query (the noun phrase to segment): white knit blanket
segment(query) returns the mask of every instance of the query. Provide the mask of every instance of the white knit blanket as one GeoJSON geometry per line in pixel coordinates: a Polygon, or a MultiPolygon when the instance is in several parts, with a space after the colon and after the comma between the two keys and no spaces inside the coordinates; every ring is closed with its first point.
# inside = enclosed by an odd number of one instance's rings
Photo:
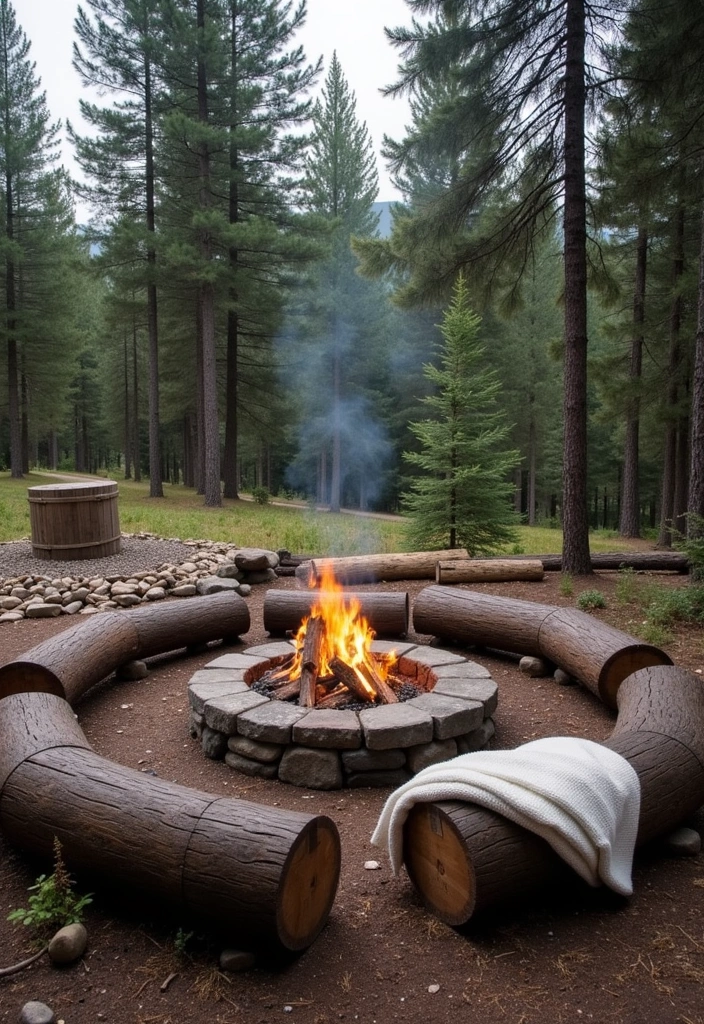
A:
{"type": "Polygon", "coordinates": [[[513,750],[483,751],[466,754],[425,769],[389,796],[372,837],[373,845],[387,845],[393,870],[397,875],[402,864],[402,828],[414,803],[459,799],[485,807],[541,836],[587,882],[596,887],[602,882],[624,896],[632,894],[631,869],[640,810],[640,784],[634,768],[620,755],[599,744],[580,738],[554,737],[532,741],[513,750]]]}

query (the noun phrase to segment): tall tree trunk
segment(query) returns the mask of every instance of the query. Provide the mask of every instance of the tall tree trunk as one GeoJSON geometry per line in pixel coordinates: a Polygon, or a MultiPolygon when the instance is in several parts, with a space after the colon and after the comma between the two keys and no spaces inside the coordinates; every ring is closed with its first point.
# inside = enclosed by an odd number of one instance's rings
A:
{"type": "Polygon", "coordinates": [[[689,477],[689,444],[690,424],[688,415],[683,415],[678,419],[676,445],[675,483],[673,503],[673,525],[676,535],[684,535],[686,531],[686,516],[688,505],[689,477]]]}
{"type": "Polygon", "coordinates": [[[579,575],[592,573],[589,545],[587,490],[587,291],[585,161],[585,0],[566,0],[566,59],[564,93],[564,210],[565,330],[563,415],[564,427],[563,456],[563,571],[579,575]]]}
{"type": "Polygon", "coordinates": [[[657,543],[659,547],[670,547],[672,540],[677,458],[677,424],[676,409],[679,391],[680,339],[681,318],[682,308],[681,279],[684,269],[684,245],[685,211],[683,205],[678,209],[675,225],[675,235],[673,243],[673,267],[672,271],[673,289],[670,314],[670,337],[668,361],[667,404],[666,412],[667,422],[665,431],[660,529],[657,543]]]}
{"type": "Polygon", "coordinates": [[[24,367],[24,352],[21,358],[20,380],[21,390],[21,436],[22,458],[22,470],[23,474],[29,472],[29,449],[30,445],[29,438],[29,404],[28,383],[24,367]]]}
{"type": "MultiPolygon", "coordinates": [[[[203,280],[199,285],[202,334],[204,457],[204,504],[209,507],[221,506],[219,425],[218,410],[215,323],[215,289],[211,281],[203,280]]],[[[205,0],[196,0],[198,39],[197,88],[198,119],[204,126],[209,122],[207,85],[207,72],[205,58],[205,0]]],[[[211,204],[210,185],[211,161],[207,140],[202,140],[198,147],[199,183],[199,206],[202,213],[207,214],[211,204]]],[[[212,261],[212,241],[209,229],[203,226],[200,231],[200,255],[206,267],[210,268],[212,261]]]]}
{"type": "Polygon", "coordinates": [[[341,356],[337,322],[334,329],[333,378],[333,418],[332,441],[332,460],[330,494],[330,512],[339,512],[341,499],[341,408],[340,404],[341,394],[340,382],[341,378],[341,356]]]}
{"type": "MultiPolygon", "coordinates": [[[[148,272],[147,293],[148,361],[149,472],[150,484],[150,497],[163,497],[160,444],[159,367],[156,272],[156,253],[153,241],[155,234],[155,196],[153,138],[151,63],[149,55],[144,53],[145,146],[146,225],[149,239],[147,251],[148,272]]],[[[145,36],[149,31],[148,22],[145,26],[145,36]]]]}
{"type": "MultiPolygon", "coordinates": [[[[16,293],[14,260],[9,254],[6,259],[5,291],[7,336],[8,406],[10,434],[10,462],[12,478],[22,478],[22,454],[19,379],[18,350],[16,335],[16,293]]],[[[5,233],[11,248],[14,236],[13,181],[8,167],[5,174],[5,214],[6,218],[5,233]]],[[[9,125],[6,125],[6,137],[10,138],[9,125]]]]}
{"type": "Polygon", "coordinates": [[[205,432],[203,358],[203,329],[201,308],[202,304],[200,291],[199,289],[197,297],[196,328],[196,418],[195,422],[196,442],[194,449],[195,455],[195,485],[197,493],[201,495],[205,493],[205,432]]]}
{"type": "Polygon", "coordinates": [[[124,378],[124,438],[125,460],[124,479],[131,479],[131,430],[129,388],[128,352],[127,335],[127,331],[123,332],[124,378]]]}
{"type": "Polygon", "coordinates": [[[536,462],[537,444],[535,423],[532,408],[529,432],[529,465],[527,505],[528,515],[528,525],[534,526],[536,519],[536,462]]]}
{"type": "Polygon", "coordinates": [[[689,539],[700,538],[704,533],[704,205],[702,206],[698,286],[697,315],[691,414],[692,424],[690,450],[690,481],[687,522],[687,535],[689,539]]]}
{"type": "Polygon", "coordinates": [[[141,482],[141,460],[139,426],[139,373],[138,360],[137,329],[136,320],[133,316],[132,344],[133,370],[133,428],[132,432],[133,440],[134,470],[134,478],[135,482],[141,482]]]}
{"type": "MultiPolygon", "coordinates": [[[[225,440],[223,464],[224,497],[238,499],[237,462],[238,436],[238,376],[239,320],[237,306],[238,294],[235,286],[239,251],[233,245],[229,250],[230,273],[233,284],[229,292],[230,306],[227,317],[227,337],[225,415],[225,440]]],[[[239,160],[236,139],[238,104],[237,99],[238,49],[237,28],[238,0],[231,0],[231,93],[228,210],[229,223],[234,226],[239,220],[238,170],[239,160]]]]}
{"type": "Polygon", "coordinates": [[[645,300],[648,245],[647,227],[641,226],[638,231],[633,310],[633,335],[631,345],[626,430],[625,434],[619,529],[621,535],[627,537],[640,537],[639,458],[640,381],[642,372],[642,352],[644,340],[645,300]]]}
{"type": "Polygon", "coordinates": [[[59,455],[58,448],[58,439],[56,431],[52,429],[49,435],[49,468],[55,472],[58,468],[59,455]]]}

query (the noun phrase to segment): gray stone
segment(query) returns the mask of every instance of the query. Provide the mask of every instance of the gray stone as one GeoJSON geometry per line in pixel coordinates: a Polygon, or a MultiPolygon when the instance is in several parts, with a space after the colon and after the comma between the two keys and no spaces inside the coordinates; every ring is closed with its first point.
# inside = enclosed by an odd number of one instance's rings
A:
{"type": "Polygon", "coordinates": [[[278,577],[273,569],[263,569],[265,570],[246,571],[245,576],[245,580],[248,585],[256,585],[276,581],[278,577]]]}
{"type": "Polygon", "coordinates": [[[5,610],[9,611],[13,610],[19,606],[22,602],[19,597],[8,597],[3,598],[0,602],[0,606],[5,610]]]}
{"type": "Polygon", "coordinates": [[[204,722],[203,716],[196,711],[192,710],[189,717],[189,734],[193,739],[198,740],[201,738],[204,722]]]}
{"type": "Polygon", "coordinates": [[[210,576],[199,579],[196,584],[196,590],[199,595],[208,595],[226,591],[239,591],[239,584],[237,580],[227,579],[223,579],[216,576],[210,576]]]}
{"type": "Polygon", "coordinates": [[[204,724],[201,734],[201,743],[203,752],[209,759],[222,759],[227,750],[227,736],[220,732],[204,724]]]}
{"type": "Polygon", "coordinates": [[[239,592],[240,596],[245,597],[250,596],[252,589],[250,585],[246,583],[240,583],[239,588],[239,592]]]}
{"type": "Polygon", "coordinates": [[[233,671],[219,670],[213,671],[201,670],[192,677],[188,687],[188,694],[190,706],[196,711],[203,714],[205,702],[213,698],[227,696],[233,694],[250,692],[249,687],[240,676],[244,673],[233,671]],[[216,676],[219,678],[211,679],[206,677],[216,676]]]}
{"type": "Polygon", "coordinates": [[[60,605],[50,605],[38,603],[28,605],[25,611],[26,618],[44,618],[55,617],[61,614],[62,609],[60,605]]]}
{"type": "Polygon", "coordinates": [[[328,709],[310,710],[306,716],[294,724],[292,736],[294,742],[310,747],[340,749],[358,749],[362,743],[362,727],[356,714],[351,711],[328,709]]]}
{"type": "Polygon", "coordinates": [[[406,761],[406,752],[400,749],[373,750],[361,749],[342,752],[342,760],[344,769],[348,772],[385,771],[398,769],[404,766],[406,761]]]}
{"type": "Polygon", "coordinates": [[[412,699],[406,703],[411,706],[427,712],[432,717],[434,725],[434,739],[439,740],[444,740],[464,734],[478,728],[484,717],[484,704],[471,702],[455,698],[444,696],[435,692],[431,692],[412,699]]]}
{"type": "Polygon", "coordinates": [[[479,728],[463,737],[457,737],[458,754],[470,753],[485,748],[495,733],[495,725],[492,718],[486,718],[479,728]]]}
{"type": "Polygon", "coordinates": [[[181,584],[173,588],[170,592],[173,596],[182,597],[189,597],[193,596],[198,592],[195,584],[188,583],[186,584],[181,584]]]}
{"type": "Polygon", "coordinates": [[[399,671],[407,676],[421,678],[431,668],[452,665],[460,665],[466,662],[465,658],[448,651],[427,646],[417,646],[399,659],[399,671]]]}
{"type": "Polygon", "coordinates": [[[558,684],[562,686],[572,686],[577,684],[577,680],[566,672],[560,668],[556,668],[553,674],[553,677],[558,684]]]}
{"type": "Polygon", "coordinates": [[[71,963],[80,958],[86,950],[88,937],[86,929],[82,923],[75,923],[66,926],[57,931],[50,941],[48,947],[48,954],[53,963],[62,965],[71,963]]]}
{"type": "Polygon", "coordinates": [[[266,764],[256,760],[252,760],[239,754],[232,752],[225,753],[225,762],[232,768],[248,776],[253,777],[272,779],[277,777],[278,769],[278,763],[270,763],[266,764]]]}
{"type": "Polygon", "coordinates": [[[433,668],[432,675],[437,679],[441,679],[446,677],[459,678],[491,678],[489,670],[478,663],[471,661],[464,661],[463,664],[441,665],[433,668]]]}
{"type": "Polygon", "coordinates": [[[457,756],[458,747],[455,739],[445,739],[411,747],[407,752],[407,764],[410,771],[416,774],[430,765],[446,761],[457,756]]]}
{"type": "Polygon", "coordinates": [[[309,714],[309,710],[286,702],[271,700],[267,704],[263,704],[238,716],[237,723],[237,730],[239,734],[258,741],[282,744],[290,744],[292,737],[292,729],[296,722],[309,714]]]}
{"type": "Polygon", "coordinates": [[[298,786],[326,790],[343,788],[343,776],[339,752],[331,750],[322,750],[292,746],[284,752],[280,765],[278,774],[280,780],[298,786]]]}
{"type": "Polygon", "coordinates": [[[5,612],[0,616],[0,622],[15,622],[24,619],[25,613],[21,611],[11,611],[5,612]]]}
{"type": "Polygon", "coordinates": [[[295,649],[294,645],[288,641],[275,641],[247,648],[247,655],[253,657],[273,659],[286,657],[294,653],[295,649]]]}
{"type": "Polygon", "coordinates": [[[24,1004],[19,1017],[20,1024],[52,1024],[56,1020],[54,1012],[44,1003],[37,1001],[31,1001],[24,1004]]]}
{"type": "Polygon", "coordinates": [[[228,738],[228,750],[241,756],[247,758],[267,764],[276,762],[280,759],[284,749],[282,745],[260,742],[241,735],[235,735],[228,738]]]}
{"type": "Polygon", "coordinates": [[[377,654],[385,654],[395,652],[398,658],[417,647],[417,645],[406,642],[398,642],[383,640],[374,640],[371,645],[371,652],[377,654]]]}
{"type": "Polygon", "coordinates": [[[142,599],[136,594],[125,594],[123,595],[119,595],[114,598],[115,603],[121,607],[126,607],[124,608],[135,606],[141,603],[142,599]]]}
{"type": "Polygon", "coordinates": [[[73,601],[63,606],[62,610],[63,614],[72,615],[77,614],[83,607],[83,603],[80,601],[73,601]]]}
{"type": "Polygon", "coordinates": [[[366,745],[369,749],[381,750],[409,746],[429,742],[433,737],[433,721],[428,713],[408,706],[408,702],[362,710],[358,715],[363,728],[366,745]]]}
{"type": "Polygon", "coordinates": [[[250,656],[249,654],[232,652],[221,656],[208,663],[205,669],[249,669],[253,670],[259,668],[261,672],[265,671],[268,666],[269,659],[264,657],[250,656]]]}
{"type": "Polygon", "coordinates": [[[245,951],[232,949],[225,949],[221,954],[219,960],[219,965],[221,970],[231,972],[238,972],[247,970],[252,968],[256,961],[254,954],[245,951]]]}
{"type": "Polygon", "coordinates": [[[228,735],[234,735],[237,731],[237,721],[238,715],[262,704],[269,703],[269,698],[253,691],[249,691],[210,699],[206,701],[203,710],[204,717],[208,726],[228,735]]]}
{"type": "Polygon", "coordinates": [[[133,660],[118,667],[116,674],[118,679],[130,681],[136,681],[144,678],[149,674],[149,669],[146,663],[141,660],[133,660]]]}
{"type": "Polygon", "coordinates": [[[63,605],[63,600],[62,596],[58,593],[47,593],[44,598],[45,603],[50,604],[56,604],[63,605]]]}
{"type": "Polygon", "coordinates": [[[166,598],[166,591],[163,587],[155,586],[147,590],[145,596],[147,600],[152,601],[160,600],[166,598]]]}
{"type": "Polygon", "coordinates": [[[552,668],[548,662],[541,658],[529,656],[524,656],[519,661],[519,670],[524,674],[534,678],[540,678],[552,675],[552,668]]]}
{"type": "Polygon", "coordinates": [[[691,857],[696,856],[701,852],[702,844],[702,840],[699,832],[691,828],[685,827],[680,827],[664,838],[664,845],[667,852],[674,856],[685,857],[691,857]]]}
{"type": "Polygon", "coordinates": [[[484,709],[484,714],[487,718],[495,711],[498,701],[498,686],[491,678],[485,679],[442,678],[437,681],[432,692],[436,694],[472,701],[482,702],[484,709]]]}
{"type": "Polygon", "coordinates": [[[234,560],[236,567],[248,572],[260,570],[275,569],[279,563],[278,555],[273,551],[256,548],[242,548],[235,551],[234,560]]]}
{"type": "Polygon", "coordinates": [[[388,787],[397,788],[407,782],[412,778],[411,774],[407,771],[399,769],[400,770],[387,770],[356,772],[349,775],[346,781],[347,786],[351,788],[372,787],[388,787]]]}
{"type": "Polygon", "coordinates": [[[138,586],[139,585],[120,581],[114,582],[111,587],[111,594],[113,597],[136,594],[138,590],[138,586]]]}
{"type": "Polygon", "coordinates": [[[237,580],[239,583],[243,578],[243,572],[233,563],[226,563],[218,567],[215,575],[220,578],[237,580]]]}

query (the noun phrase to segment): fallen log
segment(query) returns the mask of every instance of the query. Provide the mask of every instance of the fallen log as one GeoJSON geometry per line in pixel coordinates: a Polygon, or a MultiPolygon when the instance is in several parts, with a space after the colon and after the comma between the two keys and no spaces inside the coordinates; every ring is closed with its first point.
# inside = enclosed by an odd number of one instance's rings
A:
{"type": "Polygon", "coordinates": [[[300,950],[310,945],[327,920],[335,895],[340,871],[340,842],[335,824],[325,816],[291,812],[232,799],[222,799],[132,770],[104,759],[92,751],[67,701],[51,693],[12,694],[0,702],[0,828],[9,842],[31,854],[51,857],[54,836],[59,838],[68,868],[94,875],[132,895],[135,891],[203,921],[249,948],[300,950]]]}
{"type": "MultiPolygon", "coordinates": [[[[651,551],[649,552],[611,552],[591,554],[591,566],[593,570],[618,570],[624,568],[631,568],[637,571],[660,571],[687,574],[690,567],[689,559],[684,553],[672,551],[651,551]]],[[[513,555],[511,560],[540,560],[545,571],[562,571],[562,556],[558,554],[543,554],[539,555],[513,555]]]]}
{"type": "MultiPolygon", "coordinates": [[[[362,615],[366,618],[377,636],[391,636],[395,638],[407,634],[409,622],[409,598],[406,592],[363,592],[345,591],[345,599],[359,602],[362,615]]],[[[325,592],[310,589],[293,591],[279,590],[268,590],[264,598],[263,615],[264,628],[273,636],[284,636],[290,631],[297,632],[304,618],[310,615],[314,602],[325,598],[325,592]]]]}
{"type": "Polygon", "coordinates": [[[191,600],[158,605],[152,604],[129,611],[101,613],[79,622],[28,651],[20,658],[0,668],[0,698],[19,692],[47,692],[63,697],[73,704],[91,687],[127,661],[148,657],[183,647],[231,637],[248,631],[250,624],[249,610],[245,601],[239,595],[226,592],[191,600]]]}
{"type": "Polygon", "coordinates": [[[436,565],[435,580],[437,584],[449,585],[463,583],[529,581],[541,581],[544,577],[544,568],[540,559],[519,560],[507,559],[477,559],[439,560],[436,565]]]}
{"type": "Polygon", "coordinates": [[[472,645],[480,645],[547,659],[581,682],[611,708],[616,708],[616,694],[623,679],[639,669],[655,665],[671,665],[671,659],[665,652],[616,629],[581,611],[502,597],[475,591],[449,589],[436,585],[422,589],[413,607],[414,631],[472,645]]]}
{"type": "Polygon", "coordinates": [[[297,577],[313,587],[320,586],[325,572],[332,571],[336,580],[344,584],[369,583],[409,579],[435,579],[435,566],[438,560],[468,559],[469,555],[465,549],[450,549],[441,551],[429,551],[389,554],[374,554],[334,558],[314,559],[299,566],[296,572],[297,577]]]}
{"type": "MultiPolygon", "coordinates": [[[[404,859],[410,878],[428,909],[449,925],[463,925],[475,914],[497,905],[511,903],[563,877],[575,876],[545,840],[494,813],[466,802],[449,801],[414,805],[404,826],[404,859]]],[[[704,802],[704,687],[698,676],[673,666],[656,666],[639,670],[623,682],[618,692],[618,716],[616,727],[605,745],[625,757],[639,776],[642,791],[637,846],[670,832],[704,802]]]]}

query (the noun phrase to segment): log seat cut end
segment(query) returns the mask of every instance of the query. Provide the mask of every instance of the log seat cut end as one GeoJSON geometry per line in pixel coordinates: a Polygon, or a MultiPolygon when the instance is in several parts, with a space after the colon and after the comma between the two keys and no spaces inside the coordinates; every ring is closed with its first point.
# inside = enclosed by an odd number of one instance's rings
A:
{"type": "Polygon", "coordinates": [[[19,660],[12,663],[0,669],[0,699],[16,694],[31,692],[52,694],[62,698],[66,696],[62,683],[51,669],[31,661],[23,661],[19,660]]]}
{"type": "Polygon", "coordinates": [[[326,923],[335,898],[341,867],[341,846],[338,831],[333,821],[325,816],[317,816],[301,832],[291,849],[284,868],[277,910],[277,931],[283,946],[294,953],[310,946],[326,923]]]}

